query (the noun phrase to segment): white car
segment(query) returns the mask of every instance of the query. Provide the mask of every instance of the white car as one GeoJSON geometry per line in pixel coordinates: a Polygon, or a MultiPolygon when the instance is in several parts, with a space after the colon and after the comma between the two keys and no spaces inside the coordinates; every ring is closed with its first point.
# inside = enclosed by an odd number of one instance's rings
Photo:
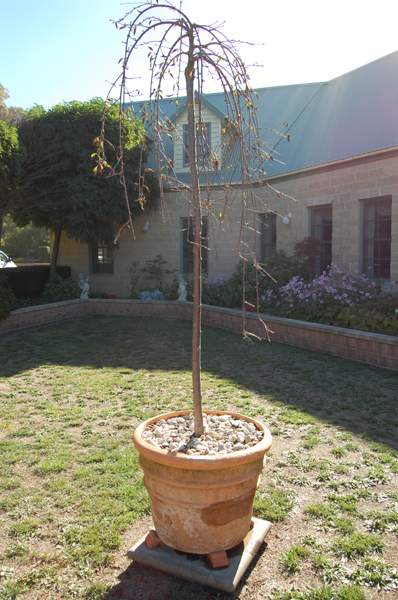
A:
{"type": "Polygon", "coordinates": [[[12,260],[12,259],[7,256],[4,252],[0,251],[0,269],[3,268],[14,268],[17,266],[16,265],[12,260]]]}

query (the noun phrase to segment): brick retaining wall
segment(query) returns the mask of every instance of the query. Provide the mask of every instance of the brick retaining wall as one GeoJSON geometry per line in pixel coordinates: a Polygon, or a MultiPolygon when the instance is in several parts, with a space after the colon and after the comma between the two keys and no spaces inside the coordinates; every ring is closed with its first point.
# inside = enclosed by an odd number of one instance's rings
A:
{"type": "MultiPolygon", "coordinates": [[[[398,370],[398,337],[363,332],[330,326],[280,318],[267,315],[260,315],[271,331],[269,335],[270,339],[279,342],[378,366],[398,370]]],[[[60,321],[88,315],[135,316],[192,319],[192,303],[167,301],[157,302],[143,302],[138,300],[122,299],[111,300],[95,299],[78,300],[27,308],[13,311],[8,319],[0,321],[0,334],[15,332],[60,321]]],[[[202,320],[203,324],[235,332],[243,332],[242,311],[212,306],[202,306],[202,320]]],[[[261,338],[266,338],[267,334],[263,324],[255,314],[245,313],[245,330],[261,338]]]]}

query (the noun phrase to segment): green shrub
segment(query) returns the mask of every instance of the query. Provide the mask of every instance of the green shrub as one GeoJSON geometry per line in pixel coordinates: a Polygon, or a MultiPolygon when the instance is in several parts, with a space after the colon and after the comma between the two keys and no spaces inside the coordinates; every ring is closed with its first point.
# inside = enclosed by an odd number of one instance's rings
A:
{"type": "Polygon", "coordinates": [[[257,295],[259,299],[269,290],[277,291],[282,286],[288,283],[292,278],[300,273],[300,260],[288,256],[282,251],[277,251],[269,258],[259,262],[257,270],[253,263],[248,261],[244,263],[242,259],[236,266],[234,272],[229,278],[216,277],[212,283],[204,283],[202,294],[203,303],[233,308],[238,308],[242,306],[244,292],[245,302],[249,305],[257,306],[257,295]]]}
{"type": "Polygon", "coordinates": [[[366,307],[353,307],[347,306],[338,314],[338,325],[349,328],[358,330],[385,334],[394,336],[398,336],[398,298],[397,294],[375,296],[371,299],[366,307]]]}
{"type": "MultiPolygon", "coordinates": [[[[50,265],[40,265],[33,264],[11,269],[7,269],[7,273],[4,273],[8,280],[10,286],[16,298],[33,299],[39,299],[43,294],[45,286],[50,277],[50,265]]],[[[65,279],[71,276],[71,267],[67,266],[56,266],[56,273],[65,279]]]]}
{"type": "Polygon", "coordinates": [[[56,273],[46,284],[41,300],[43,304],[64,301],[79,298],[80,294],[79,284],[70,278],[64,279],[56,273]]]}
{"type": "Polygon", "coordinates": [[[325,255],[323,248],[317,239],[313,237],[307,237],[294,244],[294,257],[300,260],[300,273],[305,281],[311,281],[316,270],[316,266],[317,258],[319,257],[323,258],[325,255]]]}
{"type": "Polygon", "coordinates": [[[165,275],[170,275],[176,273],[176,269],[166,269],[167,261],[163,259],[161,255],[157,255],[153,260],[148,259],[145,266],[141,268],[139,261],[133,261],[128,270],[130,277],[130,297],[134,299],[139,299],[142,292],[147,291],[152,292],[156,289],[162,291],[166,299],[177,300],[178,292],[174,298],[175,281],[171,284],[164,286],[163,281],[165,275]],[[174,297],[166,297],[163,287],[168,287],[167,294],[174,297]]]}
{"type": "Polygon", "coordinates": [[[11,289],[5,276],[0,275],[0,319],[6,319],[9,315],[10,311],[17,309],[17,301],[15,296],[11,289]]]}
{"type": "Polygon", "coordinates": [[[139,267],[140,262],[136,260],[132,262],[128,270],[130,277],[130,297],[133,299],[138,299],[143,288],[144,287],[142,273],[141,275],[141,270],[139,267]]]}
{"type": "Polygon", "coordinates": [[[165,300],[177,300],[178,296],[178,291],[179,283],[176,275],[175,277],[174,275],[173,280],[170,284],[166,284],[163,289],[163,293],[165,300]]]}
{"type": "Polygon", "coordinates": [[[141,273],[143,273],[144,279],[147,286],[151,285],[155,287],[145,289],[157,289],[162,290],[163,280],[164,276],[176,273],[176,269],[170,269],[166,268],[167,261],[163,259],[161,255],[157,255],[153,260],[148,259],[146,262],[146,266],[140,269],[141,273]]]}
{"type": "Polygon", "coordinates": [[[221,276],[217,276],[212,282],[202,281],[202,302],[203,304],[219,306],[224,306],[229,307],[226,303],[225,294],[227,287],[227,283],[228,279],[225,279],[221,276]]]}
{"type": "Polygon", "coordinates": [[[41,303],[40,299],[36,298],[17,298],[17,309],[24,308],[26,308],[40,305],[41,303]]]}
{"type": "Polygon", "coordinates": [[[261,263],[261,264],[269,275],[266,289],[273,289],[277,290],[288,283],[292,278],[300,274],[302,269],[301,264],[299,259],[287,255],[284,251],[280,250],[281,251],[275,251],[272,256],[261,263]]]}
{"type": "Polygon", "coordinates": [[[236,266],[233,274],[226,280],[224,285],[220,288],[220,299],[218,305],[233,308],[237,308],[242,307],[243,297],[247,303],[256,305],[257,301],[257,284],[260,291],[261,287],[261,280],[265,278],[257,271],[257,276],[255,265],[251,262],[244,263],[242,259],[236,266]]]}

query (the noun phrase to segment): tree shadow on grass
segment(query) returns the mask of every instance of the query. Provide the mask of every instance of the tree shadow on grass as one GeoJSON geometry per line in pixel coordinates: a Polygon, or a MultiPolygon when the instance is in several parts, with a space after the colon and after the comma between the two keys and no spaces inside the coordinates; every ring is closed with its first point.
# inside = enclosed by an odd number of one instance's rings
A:
{"type": "MultiPolygon", "coordinates": [[[[250,414],[253,410],[253,393],[258,407],[265,401],[279,408],[279,419],[286,424],[300,424],[301,414],[325,421],[376,442],[398,449],[398,373],[367,365],[273,342],[244,340],[242,335],[204,326],[202,346],[203,396],[205,408],[236,406],[244,413],[250,414]]],[[[138,371],[175,373],[177,378],[180,373],[185,374],[187,405],[190,397],[191,324],[185,321],[148,318],[114,317],[89,317],[6,337],[0,341],[0,375],[4,378],[48,364],[64,367],[84,367],[98,370],[98,374],[117,369],[121,377],[138,371]]]]}

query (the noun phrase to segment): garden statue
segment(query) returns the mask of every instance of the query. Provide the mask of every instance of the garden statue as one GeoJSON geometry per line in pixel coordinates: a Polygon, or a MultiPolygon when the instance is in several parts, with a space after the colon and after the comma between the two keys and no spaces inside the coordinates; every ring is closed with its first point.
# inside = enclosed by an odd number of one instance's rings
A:
{"type": "Polygon", "coordinates": [[[82,290],[80,298],[83,299],[88,299],[90,287],[89,284],[90,279],[88,275],[86,278],[85,278],[83,273],[79,273],[79,288],[82,290]]]}
{"type": "Polygon", "coordinates": [[[187,293],[186,285],[186,281],[184,280],[182,275],[181,274],[177,276],[178,282],[179,280],[178,295],[178,300],[181,301],[186,301],[187,293]]]}

